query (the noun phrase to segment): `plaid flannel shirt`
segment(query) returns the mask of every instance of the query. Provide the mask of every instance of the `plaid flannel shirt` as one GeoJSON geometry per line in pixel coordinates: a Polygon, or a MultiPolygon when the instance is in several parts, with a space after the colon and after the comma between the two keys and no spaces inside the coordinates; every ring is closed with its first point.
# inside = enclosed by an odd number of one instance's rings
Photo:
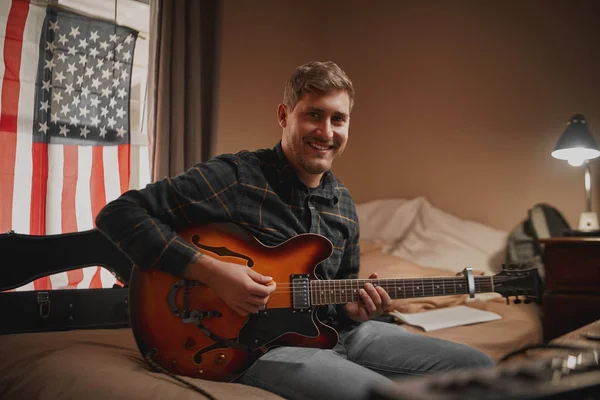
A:
{"type": "MultiPolygon", "coordinates": [[[[316,233],[327,237],[334,245],[333,254],[317,266],[317,275],[323,279],[358,278],[360,257],[358,218],[353,200],[345,186],[329,171],[324,174],[319,187],[310,189],[300,181],[285,156],[280,141],[274,148],[220,155],[206,162],[198,164],[186,172],[172,178],[166,178],[148,185],[145,189],[127,192],[104,207],[96,218],[96,227],[120,248],[141,269],[156,268],[179,277],[197,253],[196,249],[176,234],[176,230],[183,230],[199,224],[219,222],[233,222],[244,228],[265,244],[271,246],[277,245],[296,235],[304,233],[316,233]]],[[[343,306],[329,307],[330,321],[339,329],[352,324],[345,314],[343,306]]]]}

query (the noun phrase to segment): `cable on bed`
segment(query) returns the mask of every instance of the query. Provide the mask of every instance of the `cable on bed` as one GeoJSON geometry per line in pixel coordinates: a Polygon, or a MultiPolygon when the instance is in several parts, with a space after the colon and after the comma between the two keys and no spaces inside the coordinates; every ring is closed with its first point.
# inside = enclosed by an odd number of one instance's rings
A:
{"type": "Polygon", "coordinates": [[[211,400],[218,400],[213,396],[207,392],[203,389],[189,382],[163,368],[151,359],[152,351],[149,351],[144,357],[150,366],[158,372],[165,374],[195,391],[201,394],[207,398],[211,400]]]}

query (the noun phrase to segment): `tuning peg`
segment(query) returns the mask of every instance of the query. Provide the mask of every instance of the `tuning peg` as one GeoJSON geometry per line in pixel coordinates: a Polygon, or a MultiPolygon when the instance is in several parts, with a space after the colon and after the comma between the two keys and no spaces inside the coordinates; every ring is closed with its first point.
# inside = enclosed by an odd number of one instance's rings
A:
{"type": "Polygon", "coordinates": [[[509,305],[510,305],[509,298],[507,297],[509,296],[505,297],[506,301],[506,304],[509,305]]]}
{"type": "Polygon", "coordinates": [[[515,296],[514,304],[520,304],[522,302],[519,298],[518,296],[515,296]]]}
{"type": "Polygon", "coordinates": [[[528,298],[530,297],[525,297],[524,303],[526,304],[530,304],[531,302],[532,301],[528,298]]]}

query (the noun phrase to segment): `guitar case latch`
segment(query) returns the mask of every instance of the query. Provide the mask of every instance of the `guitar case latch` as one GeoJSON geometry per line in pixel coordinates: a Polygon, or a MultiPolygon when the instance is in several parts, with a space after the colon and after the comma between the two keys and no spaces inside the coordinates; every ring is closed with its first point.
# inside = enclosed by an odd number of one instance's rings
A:
{"type": "Polygon", "coordinates": [[[50,314],[50,308],[51,302],[49,298],[49,292],[38,292],[37,295],[37,303],[39,307],[39,313],[40,317],[44,318],[48,318],[50,314]]]}

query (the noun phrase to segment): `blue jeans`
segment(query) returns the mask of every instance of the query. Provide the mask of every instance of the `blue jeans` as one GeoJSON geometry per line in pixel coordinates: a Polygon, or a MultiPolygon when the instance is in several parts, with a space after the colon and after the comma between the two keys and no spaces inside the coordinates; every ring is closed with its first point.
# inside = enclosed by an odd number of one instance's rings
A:
{"type": "Polygon", "coordinates": [[[412,333],[395,324],[375,321],[368,321],[347,332],[341,333],[338,345],[330,350],[295,347],[282,347],[273,349],[265,354],[237,380],[241,383],[262,388],[285,398],[294,400],[319,399],[366,399],[370,389],[376,385],[392,385],[390,378],[428,374],[461,369],[493,366],[494,362],[486,355],[478,350],[468,346],[412,333]]]}

